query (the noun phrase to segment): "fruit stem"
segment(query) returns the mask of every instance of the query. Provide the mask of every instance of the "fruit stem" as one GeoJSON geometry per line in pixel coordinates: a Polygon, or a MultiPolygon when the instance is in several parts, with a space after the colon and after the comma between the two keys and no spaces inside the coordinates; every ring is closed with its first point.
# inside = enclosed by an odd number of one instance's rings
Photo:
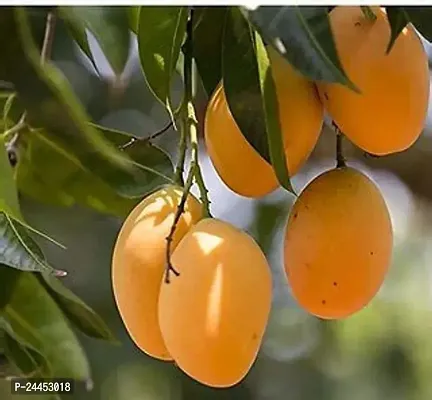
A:
{"type": "Polygon", "coordinates": [[[182,106],[181,114],[180,129],[179,153],[179,158],[176,167],[174,180],[178,185],[183,186],[184,184],[183,176],[185,159],[186,157],[187,146],[187,142],[188,136],[186,130],[187,128],[185,122],[184,110],[182,106]]]}
{"type": "Polygon", "coordinates": [[[198,130],[198,124],[196,116],[195,109],[193,102],[193,93],[192,89],[193,83],[193,71],[192,66],[193,56],[192,52],[193,30],[193,15],[194,11],[192,7],[187,25],[187,35],[184,47],[184,76],[185,94],[186,108],[185,123],[191,143],[191,164],[190,168],[194,176],[199,189],[203,208],[203,213],[204,217],[211,217],[210,206],[210,202],[208,196],[208,191],[205,185],[199,161],[198,130]]]}
{"type": "Polygon", "coordinates": [[[332,126],[335,131],[336,135],[336,162],[337,160],[336,168],[341,168],[346,166],[346,160],[344,156],[343,155],[343,138],[344,136],[342,132],[333,120],[332,122],[332,126]]]}
{"type": "Polygon", "coordinates": [[[343,135],[341,131],[337,130],[336,135],[336,159],[337,161],[336,168],[341,168],[346,167],[346,161],[343,155],[343,135]]]}
{"type": "Polygon", "coordinates": [[[179,276],[180,274],[171,263],[171,246],[178,222],[184,210],[185,205],[191,188],[193,184],[194,172],[192,168],[189,171],[187,179],[184,188],[181,200],[178,206],[175,214],[173,223],[170,230],[169,234],[166,238],[167,243],[166,250],[166,259],[167,263],[165,271],[165,283],[170,284],[170,272],[174,273],[174,275],[179,276]]]}
{"type": "Polygon", "coordinates": [[[374,22],[377,18],[377,17],[372,10],[370,6],[360,6],[363,13],[363,14],[368,21],[374,22]]]}

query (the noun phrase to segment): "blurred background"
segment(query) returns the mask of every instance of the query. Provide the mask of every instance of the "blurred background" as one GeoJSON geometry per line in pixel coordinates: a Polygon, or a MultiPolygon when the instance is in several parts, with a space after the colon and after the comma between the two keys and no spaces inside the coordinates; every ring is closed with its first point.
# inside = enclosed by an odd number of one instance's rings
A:
{"type": "MultiPolygon", "coordinates": [[[[258,242],[269,258],[273,274],[274,296],[271,316],[259,356],[248,376],[240,385],[230,389],[211,389],[194,382],[171,364],[151,359],[137,349],[129,338],[121,321],[114,302],[110,278],[111,251],[122,220],[80,208],[64,209],[45,206],[26,198],[22,198],[22,205],[29,222],[67,246],[66,250],[40,242],[53,265],[69,272],[64,282],[104,318],[121,342],[120,346],[110,345],[79,335],[89,357],[92,369],[93,390],[89,391],[79,388],[71,400],[180,400],[187,399],[328,400],[378,400],[390,398],[394,400],[430,400],[432,396],[432,294],[431,288],[432,234],[432,107],[426,128],[422,136],[414,146],[402,154],[372,159],[346,143],[346,155],[350,164],[366,172],[380,187],[390,208],[395,234],[395,242],[392,267],[379,294],[365,309],[345,321],[325,322],[306,314],[293,301],[283,270],[281,246],[285,225],[294,197],[281,189],[256,202],[233,194],[217,176],[203,149],[201,157],[205,181],[210,191],[213,215],[248,231],[258,242]]],[[[114,80],[113,74],[96,41],[89,36],[99,73],[69,38],[63,26],[59,22],[52,57],[54,62],[71,83],[77,95],[96,123],[146,137],[166,125],[169,116],[149,91],[140,68],[135,40],[131,38],[131,56],[120,82],[114,80]]],[[[320,140],[310,160],[293,182],[297,193],[319,173],[334,166],[335,134],[325,126],[320,140]]],[[[176,156],[177,133],[170,131],[156,142],[176,156]]],[[[202,125],[207,99],[202,87],[197,86],[197,110],[202,125]]],[[[0,381],[0,398],[5,400],[21,398],[9,394],[9,383],[0,381]]],[[[173,83],[173,93],[180,99],[182,84],[179,75],[173,83]]],[[[430,44],[425,43],[427,51],[431,55],[430,44]]],[[[43,30],[43,24],[34,28],[43,30]]]]}

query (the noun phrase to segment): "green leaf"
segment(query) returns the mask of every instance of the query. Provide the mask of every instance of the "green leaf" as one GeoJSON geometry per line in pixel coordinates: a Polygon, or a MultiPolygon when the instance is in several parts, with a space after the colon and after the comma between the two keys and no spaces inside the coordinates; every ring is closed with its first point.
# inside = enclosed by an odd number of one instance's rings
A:
{"type": "Polygon", "coordinates": [[[258,29],[266,41],[271,44],[299,71],[307,77],[313,80],[321,80],[345,85],[355,91],[359,91],[346,74],[339,60],[332,34],[327,7],[323,6],[262,6],[247,13],[251,21],[258,29]]]}
{"type": "Polygon", "coordinates": [[[402,31],[409,22],[406,14],[403,7],[393,6],[386,6],[386,11],[388,19],[391,29],[391,36],[386,52],[389,54],[397,38],[402,31]]]}
{"type": "Polygon", "coordinates": [[[27,110],[29,119],[32,124],[42,126],[52,142],[79,161],[83,168],[101,179],[118,193],[129,198],[142,196],[140,184],[146,181],[146,175],[123,153],[118,150],[90,125],[86,123],[87,117],[83,109],[76,99],[72,89],[55,67],[47,63],[41,66],[38,53],[35,44],[32,39],[25,12],[21,7],[15,13],[13,8],[4,8],[0,16],[0,33],[12,39],[0,41],[0,49],[4,55],[3,61],[0,65],[0,79],[5,74],[15,85],[19,98],[27,110]]]}
{"type": "MultiPolygon", "coordinates": [[[[18,270],[9,267],[2,264],[0,264],[0,311],[7,305],[15,287],[16,282],[19,275],[18,270]]],[[[1,323],[0,326],[1,328],[1,323]]]]}
{"type": "Polygon", "coordinates": [[[33,273],[21,272],[10,300],[1,315],[7,322],[15,334],[29,346],[33,348],[44,357],[53,376],[58,376],[80,380],[88,380],[90,376],[89,364],[83,351],[74,333],[68,325],[61,310],[33,273]]]}
{"type": "Polygon", "coordinates": [[[65,24],[72,37],[87,57],[94,67],[96,71],[98,70],[97,66],[94,60],[88,41],[87,35],[84,24],[77,22],[79,21],[72,22],[68,17],[68,11],[69,7],[58,7],[60,17],[63,17],[65,24]]]}
{"type": "Polygon", "coordinates": [[[139,16],[140,8],[139,6],[129,6],[128,9],[129,25],[129,27],[136,35],[138,32],[139,16]]]}
{"type": "MultiPolygon", "coordinates": [[[[21,142],[23,146],[20,152],[20,158],[16,174],[18,187],[21,192],[44,203],[68,207],[76,203],[96,210],[101,212],[125,217],[140,199],[131,199],[120,195],[101,180],[89,172],[74,158],[57,146],[42,132],[32,132],[32,134],[23,135],[21,142]]],[[[139,191],[145,195],[170,182],[174,169],[169,156],[157,147],[143,141],[138,141],[124,151],[142,170],[139,191]]],[[[131,136],[123,132],[106,129],[100,126],[92,125],[96,129],[108,140],[117,146],[123,145],[129,141],[131,136]]]]}
{"type": "Polygon", "coordinates": [[[28,347],[20,342],[19,339],[15,339],[12,335],[5,333],[3,342],[6,357],[11,364],[20,371],[23,376],[31,376],[32,378],[41,377],[44,375],[45,364],[46,362],[43,356],[32,348],[28,347]]]}
{"type": "Polygon", "coordinates": [[[63,274],[62,272],[54,270],[45,260],[42,252],[30,235],[26,227],[9,217],[6,213],[0,212],[0,263],[19,270],[28,271],[36,271],[63,274]]]}
{"type": "Polygon", "coordinates": [[[108,341],[114,343],[118,343],[110,330],[101,317],[70,290],[58,279],[51,275],[45,273],[39,275],[40,280],[67,317],[73,324],[77,328],[87,336],[108,341]]]}
{"type": "Polygon", "coordinates": [[[3,138],[0,138],[0,212],[6,213],[16,220],[23,221],[23,218],[20,209],[17,190],[15,182],[12,168],[10,164],[5,144],[3,138]]]}
{"type": "Polygon", "coordinates": [[[419,32],[430,42],[432,42],[432,7],[423,7],[416,6],[412,7],[403,7],[409,19],[419,32]]]}
{"type": "Polygon", "coordinates": [[[166,6],[148,6],[140,8],[138,34],[138,46],[141,65],[148,85],[154,95],[167,109],[172,119],[171,88],[171,82],[174,75],[177,61],[180,53],[180,49],[185,35],[188,13],[188,7],[166,6]]]}
{"type": "Polygon", "coordinates": [[[76,6],[63,7],[62,15],[66,18],[80,30],[85,27],[91,31],[95,37],[108,61],[116,74],[120,75],[123,71],[129,56],[130,48],[129,17],[127,7],[94,6],[88,7],[76,6]]]}
{"type": "Polygon", "coordinates": [[[197,22],[194,26],[193,37],[193,53],[199,74],[208,95],[210,97],[222,78],[222,50],[223,30],[228,9],[227,7],[213,6],[211,7],[201,7],[196,10],[194,17],[197,22]]]}
{"type": "Polygon", "coordinates": [[[271,162],[266,133],[265,116],[262,101],[258,67],[256,57],[254,39],[250,26],[237,8],[233,7],[229,9],[226,20],[222,53],[222,65],[224,89],[230,110],[243,135],[255,150],[267,161],[271,162]]]}
{"type": "Polygon", "coordinates": [[[270,154],[271,163],[280,184],[287,190],[294,193],[290,180],[285,153],[282,133],[281,130],[279,114],[279,108],[275,85],[272,74],[269,56],[262,40],[259,34],[255,31],[256,55],[258,66],[260,87],[263,104],[266,128],[270,154]]]}

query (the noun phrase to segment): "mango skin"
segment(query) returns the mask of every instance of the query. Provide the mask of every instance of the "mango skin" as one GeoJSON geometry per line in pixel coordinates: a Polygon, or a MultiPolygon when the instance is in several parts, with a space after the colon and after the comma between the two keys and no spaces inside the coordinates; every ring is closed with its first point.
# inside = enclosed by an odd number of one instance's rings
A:
{"type": "Polygon", "coordinates": [[[287,279],[294,297],[302,308],[315,316],[325,319],[337,319],[344,318],[360,310],[368,304],[376,294],[383,283],[391,262],[393,239],[392,224],[387,206],[378,188],[370,179],[360,172],[351,168],[341,168],[328,171],[320,175],[307,185],[293,206],[286,226],[284,248],[284,265],[287,279]]]}
{"type": "Polygon", "coordinates": [[[330,12],[330,22],[338,54],[344,70],[353,83],[360,89],[360,94],[340,84],[317,82],[321,100],[329,115],[348,138],[361,149],[371,154],[384,155],[405,151],[417,140],[425,126],[429,100],[429,75],[428,58],[420,39],[411,23],[401,32],[389,54],[385,54],[392,33],[385,11],[377,7],[371,7],[377,18],[375,22],[368,21],[362,13],[360,6],[338,6],[330,12]]]}
{"type": "MultiPolygon", "coordinates": [[[[122,320],[132,340],[140,350],[154,358],[162,360],[172,360],[171,356],[167,350],[161,334],[158,319],[158,303],[159,293],[166,266],[166,238],[169,234],[177,208],[183,193],[182,188],[174,186],[167,186],[149,195],[135,207],[123,223],[115,244],[112,259],[112,285],[116,304],[122,320]]],[[[171,247],[171,254],[184,234],[202,217],[201,204],[193,195],[189,195],[185,207],[185,211],[180,218],[173,239],[171,247]]]]}
{"type": "Polygon", "coordinates": [[[181,370],[200,383],[213,387],[230,387],[242,380],[250,369],[257,355],[268,320],[272,297],[272,285],[270,268],[264,255],[259,247],[250,236],[231,225],[220,220],[207,218],[197,223],[183,238],[173,253],[172,262],[182,275],[172,280],[171,284],[164,284],[161,289],[159,303],[159,318],[161,329],[167,348],[181,370]]]}
{"type": "MultiPolygon", "coordinates": [[[[277,178],[272,167],[249,143],[243,136],[230,111],[221,82],[213,94],[206,109],[204,132],[206,146],[209,157],[218,175],[229,189],[242,196],[252,198],[258,198],[268,194],[275,190],[279,185],[277,178]]],[[[274,50],[270,48],[269,53],[279,106],[279,115],[288,169],[290,176],[295,175],[308,159],[317,142],[323,123],[324,109],[319,97],[315,84],[308,80],[294,69],[287,61],[274,50]]]]}

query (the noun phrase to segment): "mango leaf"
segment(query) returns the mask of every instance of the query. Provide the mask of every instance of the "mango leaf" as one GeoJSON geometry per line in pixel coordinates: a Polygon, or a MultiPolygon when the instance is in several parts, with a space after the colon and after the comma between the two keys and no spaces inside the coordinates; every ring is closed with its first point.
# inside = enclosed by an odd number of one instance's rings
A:
{"type": "Polygon", "coordinates": [[[11,328],[15,335],[25,341],[25,344],[33,348],[44,357],[53,376],[58,376],[80,380],[89,380],[90,370],[86,357],[74,333],[68,325],[59,307],[33,273],[21,272],[11,298],[1,314],[11,328]]]}
{"type": "Polygon", "coordinates": [[[430,42],[432,42],[432,26],[431,22],[432,18],[432,7],[429,6],[427,7],[411,6],[413,7],[403,7],[404,10],[410,21],[423,36],[430,42]]]}
{"type": "Polygon", "coordinates": [[[222,49],[223,31],[228,8],[219,6],[212,6],[210,7],[200,7],[195,12],[194,17],[197,22],[194,24],[193,39],[193,53],[197,68],[208,96],[210,97],[222,78],[222,49]]]}
{"type": "MultiPolygon", "coordinates": [[[[125,217],[140,199],[132,199],[121,196],[113,190],[101,180],[83,168],[79,162],[59,148],[42,131],[22,136],[22,148],[20,152],[20,160],[17,168],[16,177],[19,191],[44,203],[68,207],[77,203],[101,212],[125,217]]],[[[124,150],[124,151],[142,171],[141,193],[146,194],[170,182],[174,168],[168,155],[156,146],[144,141],[138,141],[124,150]]],[[[96,129],[109,141],[117,146],[122,146],[130,140],[131,136],[124,132],[107,129],[97,125],[91,125],[96,129]]]]}
{"type": "Polygon", "coordinates": [[[138,33],[139,17],[140,7],[138,6],[129,6],[128,9],[129,24],[129,28],[136,34],[138,33]]]}
{"type": "Polygon", "coordinates": [[[62,16],[67,19],[81,31],[85,28],[92,32],[116,75],[120,75],[123,71],[129,56],[130,48],[129,19],[127,7],[92,6],[90,7],[76,6],[62,7],[62,16]]]}
{"type": "Polygon", "coordinates": [[[57,303],[65,315],[73,324],[77,328],[87,336],[108,341],[112,343],[119,343],[114,336],[101,317],[70,290],[62,284],[62,282],[53,276],[45,273],[38,275],[39,279],[52,297],[57,303]]]}
{"type": "Polygon", "coordinates": [[[267,161],[271,162],[266,133],[265,116],[263,106],[257,61],[253,34],[250,25],[237,8],[230,8],[227,14],[224,32],[222,55],[222,65],[224,89],[230,110],[243,135],[255,150],[267,161]]]}
{"type": "Polygon", "coordinates": [[[273,46],[299,71],[307,77],[313,80],[321,80],[336,83],[340,83],[358,92],[358,88],[350,80],[339,61],[328,16],[328,9],[324,6],[260,6],[254,10],[244,11],[262,35],[265,40],[273,46]]]}
{"type": "Polygon", "coordinates": [[[176,65],[185,33],[188,15],[188,7],[166,6],[147,6],[141,7],[139,15],[138,42],[139,55],[142,69],[144,73],[148,86],[154,95],[166,108],[172,119],[173,117],[171,98],[171,82],[175,72],[176,65]]]}
{"type": "Polygon", "coordinates": [[[20,209],[17,190],[15,182],[12,168],[10,164],[5,144],[3,138],[0,138],[0,212],[6,213],[14,219],[22,221],[23,219],[20,209]]]}
{"type": "Polygon", "coordinates": [[[386,10],[387,16],[391,29],[391,36],[386,52],[389,54],[397,38],[402,31],[408,23],[408,18],[403,8],[398,6],[386,6],[386,10]]]}
{"type": "Polygon", "coordinates": [[[97,72],[98,69],[93,57],[88,40],[86,30],[84,24],[80,24],[78,21],[72,22],[68,17],[68,11],[69,7],[58,7],[59,15],[64,18],[65,24],[72,37],[89,60],[97,72]]]}
{"type": "Polygon", "coordinates": [[[34,271],[54,273],[64,275],[62,271],[54,270],[45,260],[42,252],[30,235],[26,227],[9,217],[6,213],[0,212],[0,263],[19,270],[28,271],[34,271]]]}
{"type": "Polygon", "coordinates": [[[285,153],[282,133],[280,124],[278,99],[277,98],[276,89],[271,70],[270,59],[261,37],[257,32],[255,32],[256,56],[258,64],[259,80],[263,105],[266,128],[268,142],[270,154],[271,163],[280,184],[287,190],[294,193],[290,180],[285,153]]]}
{"type": "Polygon", "coordinates": [[[146,175],[124,154],[103,138],[101,134],[86,123],[87,117],[83,109],[77,101],[72,89],[62,77],[59,71],[50,64],[40,65],[39,58],[35,44],[32,39],[25,12],[22,8],[15,9],[5,7],[0,14],[0,32],[4,37],[11,36],[8,40],[0,41],[0,49],[4,56],[3,61],[0,65],[0,78],[4,75],[8,76],[15,85],[20,99],[28,112],[29,121],[33,124],[45,127],[50,139],[65,152],[79,160],[84,169],[97,176],[118,193],[129,198],[142,196],[141,184],[146,184],[146,175]]]}
{"type": "MultiPolygon", "coordinates": [[[[15,287],[16,282],[19,275],[17,270],[6,265],[0,264],[0,311],[7,305],[15,287]]],[[[1,323],[0,326],[1,329],[1,323]]]]}
{"type": "Polygon", "coordinates": [[[21,343],[11,335],[5,332],[3,344],[4,343],[5,354],[8,360],[14,367],[20,371],[22,375],[27,377],[30,376],[33,378],[39,377],[43,377],[46,366],[46,361],[42,355],[33,349],[21,343]]]}

